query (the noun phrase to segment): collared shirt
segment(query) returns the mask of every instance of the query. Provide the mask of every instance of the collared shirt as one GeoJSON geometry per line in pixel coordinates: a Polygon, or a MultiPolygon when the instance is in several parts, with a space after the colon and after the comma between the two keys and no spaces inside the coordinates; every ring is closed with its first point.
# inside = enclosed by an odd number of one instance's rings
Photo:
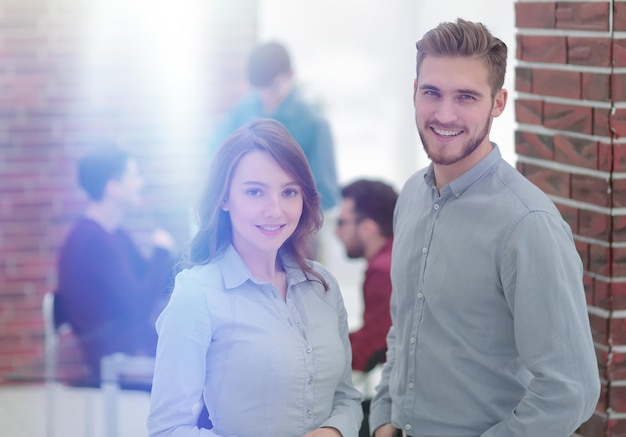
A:
{"type": "Polygon", "coordinates": [[[392,328],[388,337],[388,359],[370,414],[371,429],[390,422],[411,436],[500,437],[567,437],[592,414],[599,396],[599,377],[582,284],[582,263],[575,249],[570,230],[549,198],[501,159],[498,148],[494,144],[494,150],[472,169],[437,191],[432,165],[409,178],[399,198],[394,220],[395,239],[392,255],[392,328]]]}
{"type": "Polygon", "coordinates": [[[316,108],[305,100],[297,88],[293,88],[287,96],[273,113],[265,113],[260,95],[255,91],[246,94],[228,113],[216,129],[209,144],[209,152],[211,157],[223,141],[235,130],[241,126],[257,118],[264,117],[271,118],[283,124],[303,150],[313,174],[317,189],[320,194],[322,208],[326,211],[339,203],[340,193],[335,158],[334,142],[328,122],[316,108]]]}
{"type": "Polygon", "coordinates": [[[314,263],[315,270],[323,274],[331,287],[327,292],[318,281],[307,279],[300,268],[286,266],[288,289],[285,302],[272,284],[254,279],[232,245],[222,256],[207,265],[197,266],[178,274],[171,300],[157,321],[159,337],[148,427],[150,436],[175,436],[300,437],[306,433],[323,426],[338,428],[344,437],[356,437],[362,421],[361,394],[352,386],[347,316],[339,289],[335,280],[319,263],[314,263]],[[214,427],[210,430],[195,428],[197,412],[194,408],[202,396],[214,427]]]}

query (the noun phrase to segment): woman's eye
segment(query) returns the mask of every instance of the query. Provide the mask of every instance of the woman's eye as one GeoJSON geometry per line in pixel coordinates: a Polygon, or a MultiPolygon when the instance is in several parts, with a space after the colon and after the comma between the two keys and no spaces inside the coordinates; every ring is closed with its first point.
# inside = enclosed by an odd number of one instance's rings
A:
{"type": "Polygon", "coordinates": [[[262,193],[263,192],[259,189],[249,189],[248,191],[247,189],[247,194],[251,195],[252,196],[260,196],[262,193]]]}
{"type": "Polygon", "coordinates": [[[295,189],[291,188],[284,190],[284,194],[289,197],[293,197],[298,195],[298,191],[295,189]]]}

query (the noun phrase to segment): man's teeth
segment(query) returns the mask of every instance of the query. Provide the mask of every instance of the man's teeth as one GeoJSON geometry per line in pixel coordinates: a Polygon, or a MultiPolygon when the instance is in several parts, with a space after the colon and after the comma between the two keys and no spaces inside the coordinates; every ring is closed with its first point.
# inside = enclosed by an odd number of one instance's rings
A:
{"type": "Polygon", "coordinates": [[[442,136],[452,136],[457,135],[462,131],[460,130],[448,130],[434,129],[435,133],[442,136]]]}

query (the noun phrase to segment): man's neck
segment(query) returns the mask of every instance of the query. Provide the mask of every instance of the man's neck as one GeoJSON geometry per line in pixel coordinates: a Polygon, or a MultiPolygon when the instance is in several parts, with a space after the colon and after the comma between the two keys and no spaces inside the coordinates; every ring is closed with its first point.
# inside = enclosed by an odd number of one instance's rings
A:
{"type": "Polygon", "coordinates": [[[96,222],[106,230],[111,233],[115,231],[119,226],[123,217],[123,212],[116,206],[114,204],[102,201],[103,202],[91,202],[88,206],[85,212],[85,216],[96,222]]]}
{"type": "Polygon", "coordinates": [[[371,240],[365,249],[364,258],[369,262],[378,254],[388,241],[389,239],[382,236],[378,237],[378,238],[371,240]]]}

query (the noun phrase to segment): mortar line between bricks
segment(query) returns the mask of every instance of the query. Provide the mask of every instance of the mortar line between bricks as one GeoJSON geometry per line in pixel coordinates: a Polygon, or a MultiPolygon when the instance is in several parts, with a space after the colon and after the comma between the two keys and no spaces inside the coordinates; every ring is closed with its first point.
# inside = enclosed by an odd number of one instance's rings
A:
{"type": "Polygon", "coordinates": [[[533,100],[548,103],[552,103],[575,106],[597,108],[606,109],[610,109],[614,106],[611,102],[588,100],[582,100],[553,96],[518,92],[517,99],[515,100],[533,100]]]}
{"type": "Polygon", "coordinates": [[[576,64],[564,64],[548,63],[536,62],[517,60],[515,67],[527,68],[545,70],[591,73],[601,73],[605,74],[616,73],[622,73],[626,72],[626,67],[611,68],[611,66],[592,66],[576,64]]]}
{"type": "MultiPolygon", "coordinates": [[[[518,161],[524,163],[535,165],[543,168],[580,175],[589,176],[602,179],[608,182],[611,178],[616,179],[616,175],[621,174],[619,173],[613,173],[574,166],[558,162],[529,157],[524,155],[518,155],[518,161]]],[[[621,179],[626,177],[626,173],[621,173],[622,178],[618,176],[617,179],[621,179]]]]}

